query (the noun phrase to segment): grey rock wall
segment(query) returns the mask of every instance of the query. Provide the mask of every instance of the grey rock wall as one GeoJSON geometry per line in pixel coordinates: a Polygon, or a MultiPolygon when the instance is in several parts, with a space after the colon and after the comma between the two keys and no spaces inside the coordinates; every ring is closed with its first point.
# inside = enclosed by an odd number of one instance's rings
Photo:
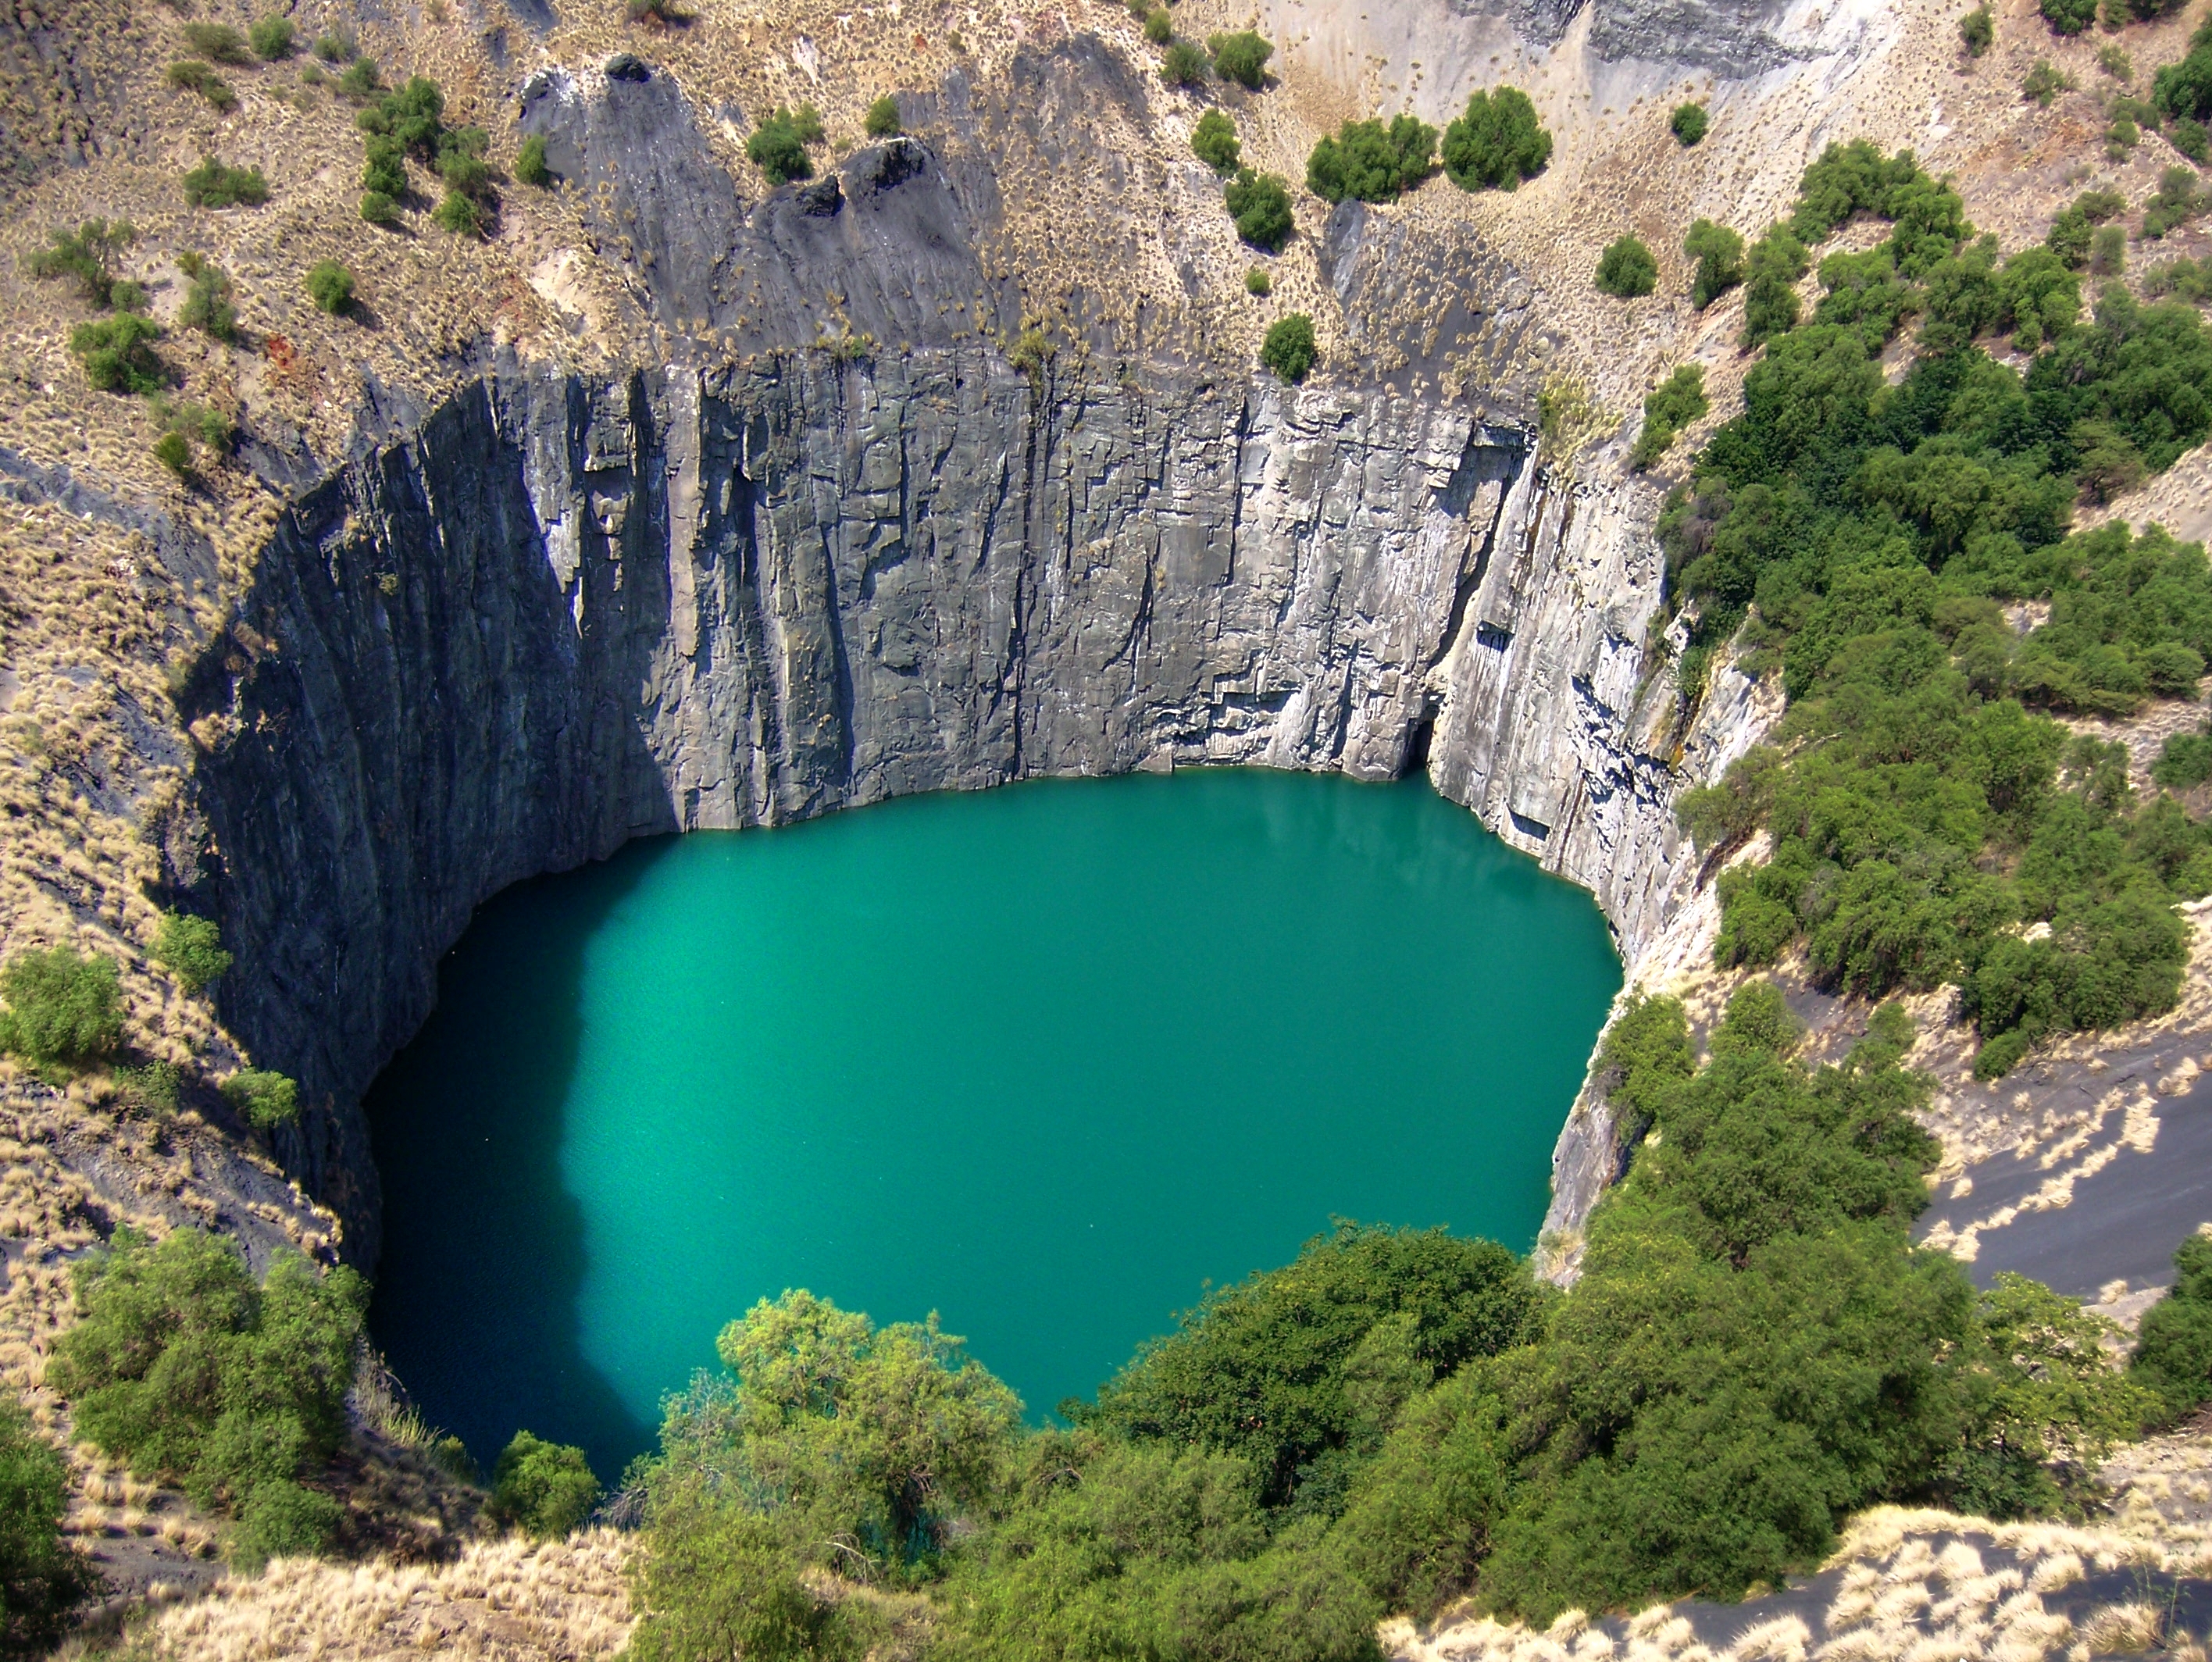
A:
{"type": "Polygon", "coordinates": [[[1029,379],[982,351],[938,350],[846,364],[818,351],[714,372],[674,369],[596,382],[509,365],[294,504],[187,715],[218,714],[222,735],[198,757],[196,789],[215,850],[210,899],[249,975],[223,982],[222,1014],[261,1062],[297,1076],[314,1107],[285,1156],[347,1220],[355,1254],[374,1258],[377,1204],[358,1095],[428,1011],[437,961],[482,900],[516,879],[602,856],[639,834],[772,823],[910,792],[1205,762],[1250,762],[1388,779],[1423,757],[1443,790],[1603,901],[1630,956],[1668,914],[1683,863],[1671,829],[1662,688],[1639,699],[1643,635],[1660,576],[1638,495],[1564,486],[1539,466],[1524,435],[1413,399],[1187,379],[1151,386],[1029,379]]]}

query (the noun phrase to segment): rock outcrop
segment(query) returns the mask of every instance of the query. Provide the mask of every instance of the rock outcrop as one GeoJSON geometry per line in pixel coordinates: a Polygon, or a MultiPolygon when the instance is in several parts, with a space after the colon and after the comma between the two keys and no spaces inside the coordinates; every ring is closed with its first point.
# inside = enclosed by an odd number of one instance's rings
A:
{"type": "Polygon", "coordinates": [[[416,428],[295,500],[193,690],[198,806],[212,837],[204,898],[251,973],[222,984],[222,1016],[262,1062],[297,1076],[315,1107],[285,1154],[374,1258],[376,1204],[358,1094],[428,1012],[436,963],[481,900],[519,878],[602,856],[635,834],[773,823],[910,792],[1196,763],[1250,762],[1388,779],[1416,764],[1507,838],[1599,894],[1631,958],[1670,912],[1684,867],[1668,810],[1677,773],[1671,685],[1648,688],[1644,637],[1658,597],[1659,559],[1632,488],[1588,490],[1552,476],[1524,434],[1410,398],[1183,378],[1146,388],[1018,373],[997,353],[969,349],[846,361],[818,350],[714,372],[679,368],[594,380],[509,364],[488,373],[416,428]]]}

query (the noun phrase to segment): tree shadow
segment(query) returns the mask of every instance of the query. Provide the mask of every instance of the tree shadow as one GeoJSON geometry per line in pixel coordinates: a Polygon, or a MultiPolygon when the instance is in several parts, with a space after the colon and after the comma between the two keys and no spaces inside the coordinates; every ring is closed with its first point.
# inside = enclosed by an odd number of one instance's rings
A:
{"type": "Polygon", "coordinates": [[[585,951],[599,925],[673,841],[664,837],[627,846],[610,858],[571,872],[518,883],[484,904],[440,967],[438,1004],[421,1031],[380,1075],[364,1100],[384,1190],[385,1242],[369,1321],[373,1337],[428,1420],[459,1435],[486,1470],[517,1428],[584,1447],[602,1482],[615,1483],[629,1460],[651,1447],[654,1428],[636,1417],[585,1354],[578,1304],[587,1268],[582,1205],[565,1187],[560,1156],[580,1048],[585,951]]]}

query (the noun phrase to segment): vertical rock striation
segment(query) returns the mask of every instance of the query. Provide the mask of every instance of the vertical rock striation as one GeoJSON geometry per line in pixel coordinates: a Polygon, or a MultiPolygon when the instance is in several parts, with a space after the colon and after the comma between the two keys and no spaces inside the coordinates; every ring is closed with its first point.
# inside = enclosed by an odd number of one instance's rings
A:
{"type": "Polygon", "coordinates": [[[314,1107],[285,1155],[347,1221],[356,1256],[374,1258],[376,1197],[358,1095],[428,1011],[437,961],[482,900],[518,878],[603,856],[635,834],[773,823],[911,792],[1197,763],[1254,762],[1386,779],[1416,764],[1500,833],[1598,894],[1631,960],[1674,907],[1684,862],[1669,820],[1672,689],[1642,686],[1661,571],[1638,494],[1567,486],[1540,468],[1525,435],[1416,400],[1187,378],[1147,386],[1021,376],[993,353],[940,349],[844,363],[826,351],[594,380],[508,364],[484,375],[418,427],[296,500],[197,685],[198,797],[216,851],[210,897],[246,973],[224,982],[222,1015],[263,1063],[296,1075],[314,1107]]]}

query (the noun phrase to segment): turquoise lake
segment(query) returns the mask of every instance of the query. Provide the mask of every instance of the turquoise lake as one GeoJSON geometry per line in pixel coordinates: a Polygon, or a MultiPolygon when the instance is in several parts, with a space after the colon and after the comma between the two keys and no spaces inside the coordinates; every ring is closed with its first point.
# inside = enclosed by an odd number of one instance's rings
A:
{"type": "Polygon", "coordinates": [[[1531,1247],[1548,1197],[1549,1155],[1621,970],[1593,900],[1513,852],[1420,779],[1366,786],[1336,777],[1234,768],[917,797],[790,827],[635,843],[604,864],[517,886],[486,904],[441,968],[437,1010],[373,1089],[368,1104],[386,1206],[372,1332],[428,1419],[460,1435],[487,1465],[518,1426],[587,1448],[603,1481],[652,1444],[659,1398],[714,1360],[715,1332],[758,1299],[800,1285],[884,1322],[940,1315],[1042,1419],[1066,1396],[1087,1394],[1212,1284],[1285,1262],[1334,1216],[1451,1229],[1531,1247]]]}

